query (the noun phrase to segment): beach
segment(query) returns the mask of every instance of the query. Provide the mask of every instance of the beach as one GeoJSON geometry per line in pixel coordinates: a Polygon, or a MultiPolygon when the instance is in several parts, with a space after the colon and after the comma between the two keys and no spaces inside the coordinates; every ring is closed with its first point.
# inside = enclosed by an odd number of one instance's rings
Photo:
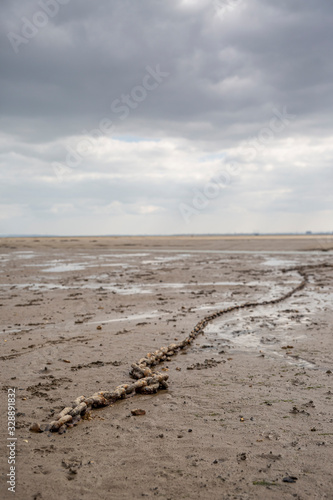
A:
{"type": "Polygon", "coordinates": [[[333,425],[332,399],[333,395],[333,310],[333,236],[229,236],[34,238],[0,238],[1,404],[3,409],[0,498],[12,498],[7,476],[12,474],[16,499],[134,499],[145,498],[168,499],[332,499],[333,425]],[[208,314],[250,302],[254,306],[231,311],[211,321],[193,343],[155,368],[168,376],[168,387],[153,394],[132,394],[107,407],[90,410],[85,418],[64,432],[32,432],[30,428],[33,423],[46,424],[77,398],[131,383],[131,364],[162,347],[186,338],[198,322],[208,314]],[[295,289],[302,281],[303,274],[307,280],[304,288],[278,303],[269,303],[295,289]],[[15,429],[8,425],[7,404],[15,403],[15,429]],[[134,409],[144,409],[144,415],[132,415],[134,409]]]}

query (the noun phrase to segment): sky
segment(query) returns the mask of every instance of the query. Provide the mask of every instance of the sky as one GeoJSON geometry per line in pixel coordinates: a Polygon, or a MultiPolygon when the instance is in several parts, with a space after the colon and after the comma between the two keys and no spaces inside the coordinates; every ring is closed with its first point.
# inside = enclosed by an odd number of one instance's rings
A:
{"type": "Polygon", "coordinates": [[[333,231],[333,36],[333,3],[326,0],[80,0],[2,0],[0,8],[1,30],[0,53],[0,234],[80,235],[250,233],[333,231]]]}

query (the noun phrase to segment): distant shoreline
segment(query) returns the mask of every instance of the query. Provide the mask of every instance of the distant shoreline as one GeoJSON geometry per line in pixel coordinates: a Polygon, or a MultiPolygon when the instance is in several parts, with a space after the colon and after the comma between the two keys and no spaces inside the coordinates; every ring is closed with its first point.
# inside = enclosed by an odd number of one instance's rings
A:
{"type": "Polygon", "coordinates": [[[169,235],[165,234],[159,235],[6,235],[0,235],[1,239],[65,239],[67,240],[72,239],[85,239],[92,238],[96,239],[119,238],[140,238],[150,239],[155,238],[162,239],[167,238],[180,239],[184,239],[188,238],[193,239],[252,239],[296,239],[308,239],[322,237],[333,239],[333,233],[327,232],[319,232],[317,233],[268,233],[258,234],[254,233],[234,234],[173,234],[169,235]]]}

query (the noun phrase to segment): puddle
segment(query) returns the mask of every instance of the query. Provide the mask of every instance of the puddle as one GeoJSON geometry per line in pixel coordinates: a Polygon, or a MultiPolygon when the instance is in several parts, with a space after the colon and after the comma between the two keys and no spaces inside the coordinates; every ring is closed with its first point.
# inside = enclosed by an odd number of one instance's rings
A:
{"type": "MultiPolygon", "coordinates": [[[[24,289],[22,290],[38,291],[61,290],[67,290],[71,288],[73,287],[71,287],[65,286],[60,284],[56,284],[52,283],[53,284],[45,283],[26,283],[22,284],[0,284],[0,289],[3,288],[24,289]]],[[[77,288],[78,287],[74,287],[73,288],[77,288]]]]}
{"type": "Polygon", "coordinates": [[[116,262],[118,263],[99,263],[91,264],[88,266],[86,267],[117,267],[128,268],[132,268],[136,267],[136,266],[126,263],[120,262],[116,262]]]}
{"type": "Polygon", "coordinates": [[[174,261],[186,258],[188,258],[192,255],[188,254],[183,254],[181,253],[177,255],[172,257],[171,256],[167,256],[155,257],[154,260],[146,260],[142,261],[142,264],[147,265],[145,264],[150,264],[157,265],[161,263],[173,262],[174,261]]]}
{"type": "Polygon", "coordinates": [[[28,255],[35,254],[35,252],[33,251],[25,251],[21,250],[23,251],[19,250],[21,251],[13,251],[14,254],[21,255],[28,255]]]}
{"type": "Polygon", "coordinates": [[[0,288],[7,288],[7,289],[12,287],[22,289],[26,289],[32,291],[42,291],[65,290],[80,290],[84,289],[101,290],[109,291],[114,292],[121,295],[125,295],[146,294],[154,293],[155,290],[143,289],[139,286],[125,286],[114,284],[109,285],[102,283],[87,284],[87,283],[82,284],[78,284],[64,285],[53,283],[26,283],[24,284],[0,284],[0,288]]]}
{"type": "Polygon", "coordinates": [[[136,314],[118,318],[107,320],[105,320],[90,322],[87,324],[98,324],[103,325],[109,323],[115,322],[130,321],[142,320],[149,319],[166,315],[168,313],[164,313],[157,311],[151,311],[150,313],[146,313],[136,314]]]}
{"type": "Polygon", "coordinates": [[[61,265],[55,265],[54,267],[46,268],[48,269],[43,269],[43,272],[47,272],[58,273],[62,272],[75,271],[84,270],[87,266],[83,264],[63,264],[61,265]]]}
{"type": "MultiPolygon", "coordinates": [[[[102,258],[124,258],[124,253],[119,254],[115,254],[112,253],[108,254],[100,254],[99,257],[102,258]]],[[[140,253],[134,252],[127,255],[125,256],[128,257],[144,257],[149,256],[149,253],[140,253]]]]}
{"type": "MultiPolygon", "coordinates": [[[[196,287],[210,286],[214,287],[215,286],[244,286],[244,282],[190,282],[188,283],[158,283],[146,286],[153,286],[156,288],[180,288],[198,286],[196,287]]],[[[143,285],[141,286],[145,286],[147,285],[143,285]]]]}
{"type": "Polygon", "coordinates": [[[288,358],[284,357],[284,355],[279,352],[275,351],[271,352],[275,357],[282,358],[282,360],[288,364],[300,367],[301,368],[307,369],[318,370],[319,368],[313,363],[303,359],[299,357],[297,359],[291,358],[293,357],[288,358]]]}
{"type": "MultiPolygon", "coordinates": [[[[153,291],[148,289],[143,289],[139,286],[134,285],[132,286],[125,286],[121,288],[120,285],[109,286],[107,285],[103,285],[102,287],[103,289],[115,292],[118,294],[123,295],[128,295],[145,294],[149,294],[153,293],[153,291]]],[[[87,288],[95,288],[95,286],[93,285],[88,285],[87,288]]]]}
{"type": "Polygon", "coordinates": [[[299,261],[297,260],[294,261],[282,259],[272,258],[271,258],[262,263],[264,264],[262,265],[273,266],[285,267],[288,266],[294,266],[299,265],[299,261]]]}
{"type": "Polygon", "coordinates": [[[219,302],[221,303],[217,303],[206,305],[202,305],[195,308],[191,308],[191,311],[201,311],[208,310],[206,311],[213,310],[220,310],[230,307],[231,303],[229,301],[228,303],[224,302],[219,302]]]}
{"type": "Polygon", "coordinates": [[[35,252],[31,251],[14,251],[13,253],[14,255],[15,253],[14,258],[23,259],[30,259],[34,257],[35,256],[35,252]]]}
{"type": "Polygon", "coordinates": [[[46,269],[43,269],[42,272],[54,273],[58,273],[84,270],[88,268],[99,267],[120,267],[126,269],[135,266],[125,263],[119,262],[115,263],[95,262],[81,262],[67,263],[60,261],[55,262],[57,263],[51,263],[53,262],[42,264],[33,264],[28,267],[46,267],[46,269]]]}
{"type": "MultiPolygon", "coordinates": [[[[36,264],[26,265],[26,267],[46,267],[46,269],[42,269],[42,272],[53,273],[59,273],[85,270],[90,267],[104,267],[121,266],[121,264],[103,264],[95,263],[97,264],[79,263],[64,263],[60,264],[57,264],[47,267],[51,264],[36,264]]],[[[124,264],[123,267],[129,267],[128,265],[124,264]]]]}
{"type": "Polygon", "coordinates": [[[4,328],[0,331],[0,335],[7,336],[5,335],[13,334],[26,333],[31,331],[31,328],[27,327],[28,328],[12,329],[8,328],[4,328]]]}

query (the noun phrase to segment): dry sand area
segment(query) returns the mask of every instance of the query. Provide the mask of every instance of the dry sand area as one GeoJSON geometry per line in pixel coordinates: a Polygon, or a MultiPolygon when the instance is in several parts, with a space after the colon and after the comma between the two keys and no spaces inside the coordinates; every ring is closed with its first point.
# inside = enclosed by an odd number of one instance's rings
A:
{"type": "Polygon", "coordinates": [[[333,499],[333,418],[332,409],[333,387],[333,311],[333,237],[261,237],[248,237],[23,238],[0,239],[1,395],[1,499],[35,500],[126,499],[333,499]],[[129,368],[147,353],[186,337],[201,318],[208,314],[233,305],[273,300],[294,288],[303,280],[295,268],[301,266],[309,280],[304,288],[280,303],[255,306],[226,314],[211,322],[193,344],[155,368],[169,375],[169,387],[152,395],[137,394],[100,409],[96,409],[63,434],[47,432],[35,433],[28,430],[33,422],[46,423],[82,394],[87,397],[100,390],[109,390],[130,381],[129,368]],[[15,454],[15,494],[8,490],[9,456],[7,420],[8,389],[15,389],[16,405],[15,454]],[[130,410],[145,409],[145,415],[133,416],[130,410]]]}

